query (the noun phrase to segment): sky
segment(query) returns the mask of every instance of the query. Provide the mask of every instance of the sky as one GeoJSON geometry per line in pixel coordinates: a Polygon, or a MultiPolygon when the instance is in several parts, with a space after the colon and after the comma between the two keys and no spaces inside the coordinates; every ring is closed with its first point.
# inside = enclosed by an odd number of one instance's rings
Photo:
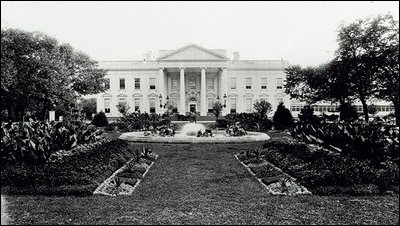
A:
{"type": "Polygon", "coordinates": [[[298,64],[304,66],[315,66],[331,60],[337,47],[336,36],[340,24],[348,24],[358,19],[389,13],[399,20],[399,1],[385,2],[378,1],[352,2],[328,2],[324,1],[316,2],[27,2],[1,1],[1,28],[17,28],[28,31],[39,31],[54,37],[63,43],[69,43],[75,48],[86,53],[95,60],[142,60],[145,53],[150,50],[156,58],[160,49],[177,49],[193,42],[208,49],[228,49],[228,57],[232,58],[234,50],[239,52],[242,60],[288,60],[290,64],[298,64]]]}

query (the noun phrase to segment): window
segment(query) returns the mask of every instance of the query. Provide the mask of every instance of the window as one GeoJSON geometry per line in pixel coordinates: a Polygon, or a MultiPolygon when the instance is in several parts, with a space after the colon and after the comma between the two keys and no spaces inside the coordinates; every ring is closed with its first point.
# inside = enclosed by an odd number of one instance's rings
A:
{"type": "Polygon", "coordinates": [[[152,90],[156,89],[155,88],[155,78],[150,78],[149,81],[151,91],[152,90]]]}
{"type": "Polygon", "coordinates": [[[252,98],[246,98],[246,111],[247,113],[251,113],[253,109],[253,107],[252,98]]]}
{"type": "Polygon", "coordinates": [[[156,104],[156,99],[154,98],[150,98],[150,113],[155,113],[156,107],[155,108],[156,104]]]}
{"type": "Polygon", "coordinates": [[[111,79],[107,78],[105,80],[104,86],[106,90],[109,90],[110,88],[110,80],[111,79]]]}
{"type": "Polygon", "coordinates": [[[172,111],[173,113],[177,113],[178,112],[177,108],[178,110],[178,98],[174,97],[176,98],[171,98],[172,111]]]}
{"type": "Polygon", "coordinates": [[[210,90],[214,90],[214,77],[211,77],[207,78],[207,89],[210,90]]]}
{"type": "Polygon", "coordinates": [[[105,98],[104,101],[104,107],[105,113],[110,113],[110,103],[111,99],[109,98],[105,98]]]}
{"type": "Polygon", "coordinates": [[[140,107],[140,98],[134,98],[134,109],[136,112],[139,111],[140,107]]]}
{"type": "Polygon", "coordinates": [[[231,78],[230,83],[231,90],[232,89],[236,89],[236,78],[231,78]]]}
{"type": "Polygon", "coordinates": [[[195,78],[191,77],[189,80],[189,89],[196,89],[196,82],[195,78]]]}
{"type": "Polygon", "coordinates": [[[214,112],[213,111],[214,98],[209,98],[207,99],[208,105],[208,112],[210,113],[214,112]]]}
{"type": "Polygon", "coordinates": [[[140,78],[135,78],[135,90],[140,90],[140,78]]]}
{"type": "Polygon", "coordinates": [[[125,90],[125,79],[124,78],[120,78],[120,90],[125,90]]]}
{"type": "Polygon", "coordinates": [[[251,89],[252,82],[251,78],[246,78],[246,89],[251,89]]]}
{"type": "Polygon", "coordinates": [[[283,78],[277,78],[277,89],[282,89],[283,87],[283,78]]]}
{"type": "Polygon", "coordinates": [[[261,89],[265,89],[263,90],[267,89],[267,78],[261,78],[261,89]]]}
{"type": "Polygon", "coordinates": [[[125,97],[119,97],[118,100],[118,104],[126,104],[127,102],[127,98],[125,97]]]}
{"type": "Polygon", "coordinates": [[[172,91],[177,91],[178,89],[178,79],[176,78],[171,78],[171,84],[172,82],[171,87],[172,91]]]}
{"type": "Polygon", "coordinates": [[[236,107],[237,109],[237,105],[236,100],[238,99],[234,98],[231,98],[230,100],[231,106],[230,113],[236,113],[237,112],[236,107]]]}

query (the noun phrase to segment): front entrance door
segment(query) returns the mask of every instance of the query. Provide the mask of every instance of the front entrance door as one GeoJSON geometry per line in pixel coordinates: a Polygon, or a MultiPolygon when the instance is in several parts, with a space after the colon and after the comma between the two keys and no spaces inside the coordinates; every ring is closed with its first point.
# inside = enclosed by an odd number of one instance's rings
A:
{"type": "Polygon", "coordinates": [[[189,107],[190,111],[191,112],[196,113],[196,104],[190,104],[190,109],[189,107]]]}

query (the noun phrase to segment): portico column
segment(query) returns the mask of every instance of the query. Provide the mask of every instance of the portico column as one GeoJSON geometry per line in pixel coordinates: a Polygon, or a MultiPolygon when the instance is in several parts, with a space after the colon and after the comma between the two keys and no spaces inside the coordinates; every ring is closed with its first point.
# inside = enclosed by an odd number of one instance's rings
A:
{"type": "Polygon", "coordinates": [[[180,107],[179,112],[184,115],[186,114],[185,97],[185,82],[184,69],[182,66],[180,69],[180,107]]]}
{"type": "MultiPolygon", "coordinates": [[[[227,92],[227,82],[228,84],[227,77],[227,68],[223,67],[225,68],[222,68],[221,79],[221,90],[220,99],[222,104],[226,103],[225,102],[224,95],[228,95],[227,92]]],[[[224,116],[226,115],[228,111],[227,110],[227,105],[222,111],[222,116],[224,116]]],[[[227,98],[226,101],[228,102],[227,98]]],[[[228,103],[227,104],[228,106],[228,103]]]]}
{"type": "Polygon", "coordinates": [[[201,116],[205,116],[207,115],[206,98],[206,70],[207,69],[203,68],[201,70],[201,102],[201,110],[200,114],[201,116]]]}

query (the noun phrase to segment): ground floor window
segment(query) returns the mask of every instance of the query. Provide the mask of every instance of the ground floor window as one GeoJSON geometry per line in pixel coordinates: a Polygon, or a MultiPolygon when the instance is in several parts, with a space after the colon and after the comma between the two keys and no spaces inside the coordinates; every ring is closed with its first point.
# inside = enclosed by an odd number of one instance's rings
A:
{"type": "Polygon", "coordinates": [[[110,113],[110,105],[111,99],[109,98],[105,98],[104,101],[104,109],[105,113],[110,113]]]}
{"type": "Polygon", "coordinates": [[[135,112],[139,111],[140,107],[140,98],[134,98],[134,111],[137,111],[135,112]]]}
{"type": "Polygon", "coordinates": [[[213,113],[213,109],[214,99],[212,98],[208,98],[207,102],[208,100],[208,113],[213,113]]]}
{"type": "Polygon", "coordinates": [[[251,113],[253,109],[253,107],[252,98],[246,98],[246,103],[245,101],[246,105],[246,111],[247,113],[251,113]]]}
{"type": "Polygon", "coordinates": [[[156,111],[156,102],[155,98],[150,98],[150,113],[155,113],[156,111]]]}
{"type": "Polygon", "coordinates": [[[236,108],[237,108],[236,98],[231,98],[230,100],[231,106],[230,113],[236,113],[237,112],[236,108]]]}

